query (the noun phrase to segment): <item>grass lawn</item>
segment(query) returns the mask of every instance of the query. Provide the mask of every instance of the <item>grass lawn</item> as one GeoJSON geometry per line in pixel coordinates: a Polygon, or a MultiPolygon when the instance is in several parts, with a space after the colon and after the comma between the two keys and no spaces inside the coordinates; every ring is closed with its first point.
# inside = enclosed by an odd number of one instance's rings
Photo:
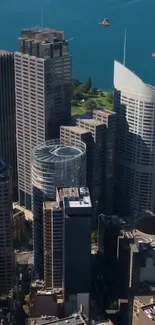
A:
{"type": "Polygon", "coordinates": [[[81,104],[78,106],[73,106],[71,107],[72,113],[72,115],[84,114],[86,111],[82,106],[81,108],[82,105],[81,104]]]}
{"type": "MultiPolygon", "coordinates": [[[[97,108],[103,109],[107,109],[112,111],[113,109],[113,104],[108,103],[107,98],[107,93],[104,93],[104,96],[99,95],[101,94],[95,95],[85,94],[83,95],[89,99],[92,99],[97,104],[97,108]]],[[[72,115],[74,115],[88,113],[88,110],[86,110],[85,105],[85,103],[83,103],[80,101],[79,100],[78,106],[72,106],[72,115]]]]}

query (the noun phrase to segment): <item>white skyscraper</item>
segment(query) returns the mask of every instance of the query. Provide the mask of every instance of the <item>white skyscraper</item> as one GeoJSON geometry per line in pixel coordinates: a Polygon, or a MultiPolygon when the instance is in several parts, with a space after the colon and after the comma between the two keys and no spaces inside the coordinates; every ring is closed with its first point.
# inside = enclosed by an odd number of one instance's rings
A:
{"type": "Polygon", "coordinates": [[[117,180],[116,185],[117,191],[116,204],[118,212],[123,215],[128,216],[134,219],[140,216],[141,210],[148,209],[154,212],[155,208],[155,87],[146,84],[134,73],[115,60],[114,65],[114,108],[117,113],[117,149],[116,154],[117,170],[117,180]]]}

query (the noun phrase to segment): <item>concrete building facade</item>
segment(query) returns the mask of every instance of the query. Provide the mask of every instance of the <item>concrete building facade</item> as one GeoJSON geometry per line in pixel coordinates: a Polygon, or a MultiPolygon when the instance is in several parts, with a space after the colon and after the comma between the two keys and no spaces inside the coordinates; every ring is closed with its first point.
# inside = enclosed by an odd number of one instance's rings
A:
{"type": "Polygon", "coordinates": [[[99,209],[99,205],[101,190],[101,182],[103,178],[104,160],[104,152],[103,148],[104,138],[104,131],[105,129],[103,123],[92,119],[78,119],[76,123],[77,123],[77,127],[65,127],[61,126],[60,133],[60,139],[61,143],[68,143],[71,141],[73,145],[79,137],[84,140],[87,145],[87,186],[89,186],[90,191],[92,200],[93,208],[93,214],[95,220],[99,209]]]}
{"type": "Polygon", "coordinates": [[[12,169],[12,176],[13,196],[16,201],[17,199],[17,188],[18,184],[17,169],[17,164],[16,141],[16,123],[15,100],[15,87],[14,64],[14,54],[7,51],[0,50],[0,155],[12,169]]]}
{"type": "Polygon", "coordinates": [[[19,52],[15,52],[15,78],[16,100],[16,122],[17,144],[18,168],[18,173],[19,201],[21,206],[25,206],[27,209],[31,209],[31,152],[34,147],[40,143],[53,138],[59,137],[59,131],[60,125],[68,123],[71,115],[71,59],[68,48],[68,42],[65,40],[63,32],[54,30],[34,28],[34,29],[22,31],[19,41],[19,52]]]}
{"type": "Polygon", "coordinates": [[[140,214],[143,209],[147,209],[154,212],[155,208],[155,198],[154,194],[155,190],[155,88],[146,84],[137,76],[131,71],[115,60],[114,67],[114,108],[117,115],[117,155],[116,159],[117,167],[117,198],[116,202],[117,208],[117,212],[124,216],[128,216],[134,221],[140,214]]]}
{"type": "Polygon", "coordinates": [[[0,247],[1,245],[0,254],[0,293],[8,293],[12,287],[13,273],[13,240],[12,217],[12,185],[11,172],[10,168],[6,165],[4,161],[0,159],[0,225],[1,223],[0,230],[0,247]]]}
{"type": "Polygon", "coordinates": [[[89,187],[92,200],[93,207],[93,211],[94,217],[98,213],[104,213],[111,214],[113,211],[113,206],[115,178],[115,158],[116,114],[107,110],[93,110],[93,118],[85,119],[77,119],[76,126],[69,127],[61,126],[60,133],[60,140],[62,144],[74,143],[76,139],[80,139],[86,143],[87,151],[87,186],[89,187]]]}
{"type": "Polygon", "coordinates": [[[63,272],[64,255],[63,251],[64,247],[64,242],[63,238],[64,234],[64,218],[63,209],[60,204],[58,200],[53,202],[44,202],[43,209],[43,236],[44,258],[44,279],[46,288],[63,288],[63,272]]]}

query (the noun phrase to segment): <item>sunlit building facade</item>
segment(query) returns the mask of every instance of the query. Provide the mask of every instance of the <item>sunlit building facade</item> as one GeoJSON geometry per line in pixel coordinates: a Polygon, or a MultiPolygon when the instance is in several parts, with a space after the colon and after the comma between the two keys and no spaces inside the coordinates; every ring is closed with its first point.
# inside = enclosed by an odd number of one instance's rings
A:
{"type": "Polygon", "coordinates": [[[118,213],[135,219],[140,216],[142,210],[147,209],[154,212],[155,208],[155,125],[155,88],[146,84],[134,73],[115,60],[114,65],[114,108],[117,113],[117,140],[116,161],[117,165],[116,200],[116,208],[118,213]]]}

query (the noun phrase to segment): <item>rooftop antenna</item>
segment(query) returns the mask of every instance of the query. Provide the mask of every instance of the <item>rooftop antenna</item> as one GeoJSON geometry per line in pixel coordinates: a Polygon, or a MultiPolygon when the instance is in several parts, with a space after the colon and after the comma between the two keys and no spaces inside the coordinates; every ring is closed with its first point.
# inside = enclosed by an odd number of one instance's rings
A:
{"type": "Polygon", "coordinates": [[[123,58],[123,64],[125,67],[126,53],[126,29],[125,27],[124,40],[124,45],[123,58]]]}

